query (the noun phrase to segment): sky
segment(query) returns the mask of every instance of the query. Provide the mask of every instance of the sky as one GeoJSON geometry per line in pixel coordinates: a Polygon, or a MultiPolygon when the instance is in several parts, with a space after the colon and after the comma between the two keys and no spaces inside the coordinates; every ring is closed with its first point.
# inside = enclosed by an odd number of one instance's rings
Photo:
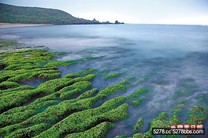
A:
{"type": "Polygon", "coordinates": [[[63,10],[73,15],[73,16],[92,20],[94,18],[100,21],[109,21],[113,22],[117,20],[127,23],[155,24],[193,24],[208,25],[208,0],[0,0],[0,2],[13,5],[22,6],[39,7],[50,8],[63,10]]]}

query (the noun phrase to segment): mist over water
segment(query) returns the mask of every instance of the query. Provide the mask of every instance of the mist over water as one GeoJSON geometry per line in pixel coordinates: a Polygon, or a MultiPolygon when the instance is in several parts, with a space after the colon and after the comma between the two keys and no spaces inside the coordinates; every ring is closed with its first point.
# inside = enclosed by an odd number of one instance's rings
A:
{"type": "MultiPolygon", "coordinates": [[[[204,26],[196,26],[152,25],[66,25],[62,26],[23,27],[19,28],[0,29],[0,39],[13,39],[19,42],[27,45],[42,46],[46,46],[52,51],[61,51],[69,53],[57,60],[71,60],[80,59],[84,57],[89,57],[93,59],[67,67],[60,68],[63,76],[70,72],[73,72],[88,68],[94,68],[103,71],[107,70],[109,73],[118,72],[125,73],[121,77],[110,80],[106,80],[101,76],[96,77],[93,82],[93,86],[101,90],[107,86],[131,77],[135,79],[130,85],[127,91],[112,96],[126,95],[130,94],[139,88],[146,88],[151,91],[137,99],[146,99],[137,107],[130,105],[129,108],[130,117],[117,123],[116,127],[109,132],[108,137],[112,137],[121,134],[131,135],[133,131],[133,127],[138,118],[142,116],[144,120],[144,128],[140,131],[147,131],[149,128],[149,122],[161,112],[165,111],[169,113],[180,101],[187,101],[187,110],[196,105],[200,105],[207,106],[208,92],[208,27],[204,26]]],[[[183,115],[187,116],[186,110],[183,115]]],[[[182,121],[185,122],[187,118],[182,121]]]]}

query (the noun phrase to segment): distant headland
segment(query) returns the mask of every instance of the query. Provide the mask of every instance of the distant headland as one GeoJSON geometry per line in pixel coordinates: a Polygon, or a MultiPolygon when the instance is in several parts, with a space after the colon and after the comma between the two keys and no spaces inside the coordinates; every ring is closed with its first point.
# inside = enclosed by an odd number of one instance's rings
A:
{"type": "Polygon", "coordinates": [[[64,11],[56,9],[52,9],[35,7],[26,7],[9,5],[1,3],[0,4],[0,23],[9,23],[28,24],[55,24],[59,25],[70,24],[125,24],[122,22],[120,22],[116,20],[115,23],[112,23],[108,21],[104,22],[101,22],[95,19],[91,20],[89,20],[72,16],[72,15],[64,11]]]}

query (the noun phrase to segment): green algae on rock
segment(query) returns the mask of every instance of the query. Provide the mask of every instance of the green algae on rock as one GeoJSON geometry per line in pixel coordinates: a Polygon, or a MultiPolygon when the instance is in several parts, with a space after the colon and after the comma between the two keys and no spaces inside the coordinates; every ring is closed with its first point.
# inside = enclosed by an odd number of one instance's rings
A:
{"type": "Polygon", "coordinates": [[[198,106],[195,106],[191,109],[189,113],[189,117],[187,121],[187,123],[192,124],[201,124],[208,119],[208,108],[206,107],[201,106],[197,105],[198,106]]]}
{"type": "MultiPolygon", "coordinates": [[[[4,127],[0,132],[0,134],[2,134],[12,136],[18,135],[19,136],[24,136],[23,132],[27,132],[27,136],[31,136],[35,135],[41,131],[41,133],[45,129],[52,126],[45,122],[46,123],[44,123],[45,117],[48,116],[47,122],[51,122],[49,123],[52,124],[56,122],[65,116],[67,115],[65,114],[71,113],[85,109],[90,109],[92,104],[96,101],[105,97],[117,91],[121,91],[126,89],[126,82],[120,82],[120,83],[110,86],[105,89],[101,91],[94,97],[89,97],[88,99],[88,96],[85,98],[82,96],[74,100],[65,100],[56,106],[50,106],[40,113],[36,115],[35,114],[40,108],[30,108],[32,107],[38,103],[37,101],[42,102],[40,101],[45,102],[51,100],[56,100],[56,98],[45,98],[46,96],[42,97],[46,100],[39,100],[40,98],[35,101],[27,106],[26,106],[24,111],[23,113],[22,120],[11,122],[12,125],[4,127]],[[44,126],[44,127],[37,125],[40,123],[44,124],[44,126]],[[24,121],[21,123],[13,124],[17,122],[22,122],[20,121],[24,121]],[[31,125],[32,123],[35,127],[30,127],[31,125]],[[71,107],[72,108],[67,108],[67,107],[71,107]],[[26,109],[28,109],[29,113],[26,109]]],[[[86,77],[80,77],[72,79],[68,78],[62,78],[48,81],[37,87],[37,90],[44,92],[45,91],[48,95],[60,93],[60,97],[62,92],[66,92],[70,90],[73,90],[80,89],[80,91],[87,90],[85,89],[92,85],[88,82],[86,80],[91,80],[94,76],[94,74],[92,78],[91,75],[87,75],[86,77]],[[60,85],[55,85],[55,81],[59,81],[60,79],[60,85]],[[67,81],[63,83],[62,79],[63,79],[67,81]],[[86,82],[86,86],[81,84],[86,82]],[[50,87],[51,85],[55,86],[50,88],[50,87]],[[49,86],[50,89],[47,89],[48,87],[49,86]],[[57,92],[55,91],[60,90],[57,92]],[[83,82],[84,79],[85,81],[83,82]]],[[[119,102],[121,98],[123,102],[126,98],[125,97],[121,97],[119,98],[115,98],[114,102],[119,102]]],[[[18,115],[20,113],[19,110],[15,110],[18,115]]],[[[91,92],[93,93],[95,92],[92,92],[97,90],[95,89],[91,92]]],[[[110,102],[107,101],[105,105],[110,102]]],[[[111,105],[108,107],[112,107],[112,103],[111,105]]],[[[42,104],[41,108],[44,107],[42,104]]],[[[19,109],[17,108],[12,108],[15,109],[19,109]]],[[[22,111],[21,107],[20,111],[22,111]]],[[[4,126],[6,125],[5,123],[4,126]]]]}
{"type": "Polygon", "coordinates": [[[134,106],[138,106],[142,103],[143,99],[139,100],[136,100],[132,101],[132,103],[134,106]]]}
{"type": "Polygon", "coordinates": [[[110,79],[118,77],[124,74],[125,73],[112,73],[107,75],[103,78],[107,79],[110,79]]]}
{"type": "Polygon", "coordinates": [[[18,44],[14,41],[8,40],[0,40],[0,47],[14,46],[18,44]]]}
{"type": "Polygon", "coordinates": [[[141,116],[137,121],[134,127],[134,131],[136,131],[142,128],[143,126],[143,118],[141,116]]]}
{"type": "Polygon", "coordinates": [[[102,123],[101,123],[97,125],[96,126],[89,129],[85,131],[77,133],[73,133],[66,136],[65,138],[89,138],[91,137],[96,138],[102,138],[106,137],[106,133],[109,132],[107,131],[115,125],[109,122],[104,122],[102,123]]]}
{"type": "MultiPolygon", "coordinates": [[[[126,96],[117,96],[120,95],[126,95],[122,92],[127,90],[129,86],[145,82],[143,80],[137,81],[136,77],[130,77],[119,82],[115,79],[109,80],[107,79],[116,78],[124,74],[121,73],[109,73],[113,70],[105,70],[101,73],[98,69],[86,68],[65,75],[61,74],[61,70],[60,66],[68,66],[69,70],[71,65],[93,59],[89,57],[80,60],[66,61],[58,61],[55,59],[57,55],[61,55],[65,53],[55,53],[44,50],[36,49],[32,49],[28,50],[5,53],[0,53],[0,113],[1,120],[0,125],[0,137],[73,137],[91,137],[105,137],[108,132],[112,127],[118,125],[114,122],[120,121],[128,117],[132,117],[128,113],[128,103],[132,104],[139,107],[130,107],[134,109],[140,108],[141,102],[146,99],[145,94],[150,91],[141,85],[132,93],[126,96]],[[97,80],[101,75],[103,80],[111,83],[101,90],[94,87],[93,80],[97,80]],[[29,86],[24,84],[23,82],[37,80],[41,80],[41,83],[36,86],[29,86]]],[[[133,134],[133,138],[144,137],[153,137],[151,132],[154,127],[168,127],[173,124],[181,123],[180,116],[181,113],[186,106],[186,102],[181,102],[174,108],[171,113],[162,112],[150,122],[150,126],[146,132],[137,133],[143,127],[143,119],[140,117],[131,128],[133,134]]],[[[196,106],[189,111],[187,123],[194,124],[203,123],[207,118],[207,108],[200,106],[196,106]]],[[[122,135],[116,137],[120,138],[128,136],[122,135]]],[[[186,83],[189,84],[190,80],[186,83]]]]}

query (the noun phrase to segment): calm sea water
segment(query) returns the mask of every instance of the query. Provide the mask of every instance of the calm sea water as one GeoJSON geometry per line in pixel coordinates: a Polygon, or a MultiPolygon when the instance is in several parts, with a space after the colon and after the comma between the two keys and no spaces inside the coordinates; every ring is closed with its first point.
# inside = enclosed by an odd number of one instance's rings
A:
{"type": "MultiPolygon", "coordinates": [[[[62,76],[70,72],[73,72],[88,68],[95,68],[101,71],[108,71],[109,73],[118,72],[125,73],[121,77],[110,80],[105,80],[102,76],[98,76],[93,82],[93,86],[102,89],[107,86],[131,77],[134,78],[128,90],[122,93],[116,94],[109,98],[121,95],[127,95],[139,88],[148,88],[150,92],[137,99],[145,99],[143,103],[137,107],[130,105],[129,109],[130,117],[123,121],[116,123],[116,127],[109,132],[108,137],[112,137],[119,134],[126,134],[130,136],[133,134],[133,127],[137,119],[142,116],[144,120],[144,127],[141,132],[148,130],[150,121],[162,111],[168,112],[170,114],[172,109],[181,101],[187,101],[186,108],[181,116],[182,121],[186,122],[188,110],[195,105],[199,105],[208,106],[208,26],[185,26],[163,25],[61,25],[58,26],[24,27],[18,28],[0,29],[0,39],[11,39],[27,45],[42,46],[46,46],[52,51],[63,51],[69,53],[58,60],[69,60],[80,59],[84,57],[89,57],[92,59],[79,64],[66,68],[59,68],[62,72],[62,76]]],[[[38,85],[38,82],[27,82],[31,85],[38,85]]],[[[102,103],[97,103],[96,107],[102,103]]]]}

